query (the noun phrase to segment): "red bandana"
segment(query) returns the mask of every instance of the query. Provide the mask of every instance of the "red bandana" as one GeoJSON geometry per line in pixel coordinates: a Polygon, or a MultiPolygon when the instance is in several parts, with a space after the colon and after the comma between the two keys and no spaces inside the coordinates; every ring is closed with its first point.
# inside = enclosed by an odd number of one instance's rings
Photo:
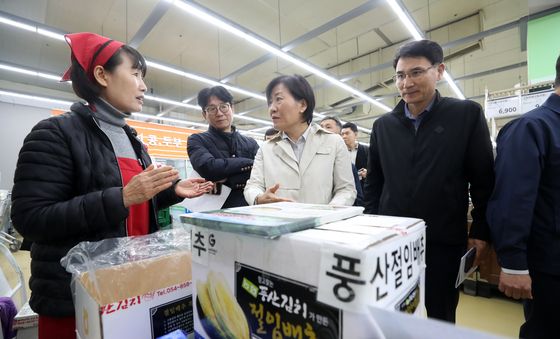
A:
{"type": "MultiPolygon", "coordinates": [[[[85,32],[85,33],[66,34],[65,38],[71,49],[71,54],[78,62],[82,67],[88,76],[92,77],[92,73],[95,66],[99,65],[103,66],[124,43],[117,41],[92,33],[85,32]]],[[[71,67],[69,67],[62,77],[61,81],[66,81],[70,80],[71,67]]]]}

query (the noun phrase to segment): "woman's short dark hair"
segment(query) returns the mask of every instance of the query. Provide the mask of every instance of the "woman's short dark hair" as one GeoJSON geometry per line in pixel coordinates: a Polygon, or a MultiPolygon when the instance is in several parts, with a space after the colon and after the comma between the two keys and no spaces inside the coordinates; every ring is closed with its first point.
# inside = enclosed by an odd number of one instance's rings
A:
{"type": "Polygon", "coordinates": [[[214,96],[225,103],[233,104],[233,96],[222,86],[213,86],[215,87],[206,88],[202,89],[198,94],[197,100],[200,107],[204,110],[208,104],[210,97],[214,96]]]}
{"type": "Polygon", "coordinates": [[[437,43],[433,41],[429,40],[421,40],[417,41],[412,41],[405,44],[400,47],[397,51],[394,58],[393,63],[393,68],[396,69],[396,66],[400,58],[410,57],[414,58],[419,57],[424,57],[429,60],[432,65],[438,64],[443,62],[443,51],[441,46],[437,43]]]}
{"type": "Polygon", "coordinates": [[[313,112],[315,105],[315,98],[313,90],[307,80],[300,75],[284,75],[275,78],[266,86],[266,95],[268,104],[270,105],[272,100],[272,90],[279,84],[283,84],[289,91],[292,96],[297,100],[305,100],[307,107],[303,114],[305,120],[309,125],[313,119],[313,112]]]}
{"type": "MultiPolygon", "coordinates": [[[[82,67],[76,59],[72,57],[71,73],[70,77],[73,89],[77,96],[88,102],[90,102],[99,97],[102,89],[101,85],[94,80],[92,75],[86,73],[82,67]]],[[[144,57],[135,49],[124,44],[120,49],[118,49],[104,65],[102,65],[105,71],[111,72],[123,62],[122,54],[125,53],[131,58],[133,68],[141,70],[143,78],[145,76],[147,69],[146,63],[144,57]]]]}

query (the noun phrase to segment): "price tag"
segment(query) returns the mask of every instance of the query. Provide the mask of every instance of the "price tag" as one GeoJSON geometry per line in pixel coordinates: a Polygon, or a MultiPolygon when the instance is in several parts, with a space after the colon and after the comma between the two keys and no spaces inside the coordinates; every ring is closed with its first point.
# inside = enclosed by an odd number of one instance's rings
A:
{"type": "Polygon", "coordinates": [[[550,91],[541,92],[527,95],[522,97],[522,113],[526,113],[538,107],[543,104],[553,91],[554,90],[550,90],[550,91]]]}
{"type": "Polygon", "coordinates": [[[487,101],[485,109],[485,114],[487,118],[493,118],[513,116],[521,114],[521,105],[520,100],[518,96],[503,98],[495,100],[487,101]]]}
{"type": "Polygon", "coordinates": [[[487,101],[485,107],[485,114],[487,118],[496,118],[518,116],[528,112],[542,105],[553,91],[554,90],[548,90],[546,91],[519,96],[515,96],[487,101]]]}

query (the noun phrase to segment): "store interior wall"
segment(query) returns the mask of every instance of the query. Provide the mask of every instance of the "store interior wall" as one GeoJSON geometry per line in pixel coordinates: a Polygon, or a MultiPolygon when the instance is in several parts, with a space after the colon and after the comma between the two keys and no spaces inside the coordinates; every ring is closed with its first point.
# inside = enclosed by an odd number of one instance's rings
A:
{"type": "Polygon", "coordinates": [[[13,179],[19,151],[23,144],[23,140],[33,127],[36,124],[41,120],[49,117],[51,113],[49,109],[0,102],[0,162],[0,189],[4,189],[11,190],[13,185],[13,179]]]}

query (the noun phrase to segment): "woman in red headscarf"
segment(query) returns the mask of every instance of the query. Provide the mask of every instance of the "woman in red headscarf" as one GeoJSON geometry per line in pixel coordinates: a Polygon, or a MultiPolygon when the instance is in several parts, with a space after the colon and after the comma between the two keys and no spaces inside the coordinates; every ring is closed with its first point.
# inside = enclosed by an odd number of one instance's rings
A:
{"type": "Polygon", "coordinates": [[[136,50],[119,42],[91,33],[78,33],[65,36],[71,50],[71,66],[62,79],[71,80],[74,92],[87,102],[73,104],[69,112],[39,122],[27,136],[21,149],[16,169],[12,194],[12,220],[15,228],[26,238],[33,242],[31,253],[30,306],[39,316],[39,338],[75,338],[74,310],[70,287],[70,276],[60,264],[60,260],[73,246],[82,241],[97,241],[105,238],[147,234],[158,230],[157,211],[187,198],[196,197],[210,190],[213,184],[202,179],[179,180],[177,170],[168,166],[156,168],[151,162],[145,148],[125,120],[133,112],[141,111],[146,87],[143,80],[146,70],[145,60],[136,50]]]}

